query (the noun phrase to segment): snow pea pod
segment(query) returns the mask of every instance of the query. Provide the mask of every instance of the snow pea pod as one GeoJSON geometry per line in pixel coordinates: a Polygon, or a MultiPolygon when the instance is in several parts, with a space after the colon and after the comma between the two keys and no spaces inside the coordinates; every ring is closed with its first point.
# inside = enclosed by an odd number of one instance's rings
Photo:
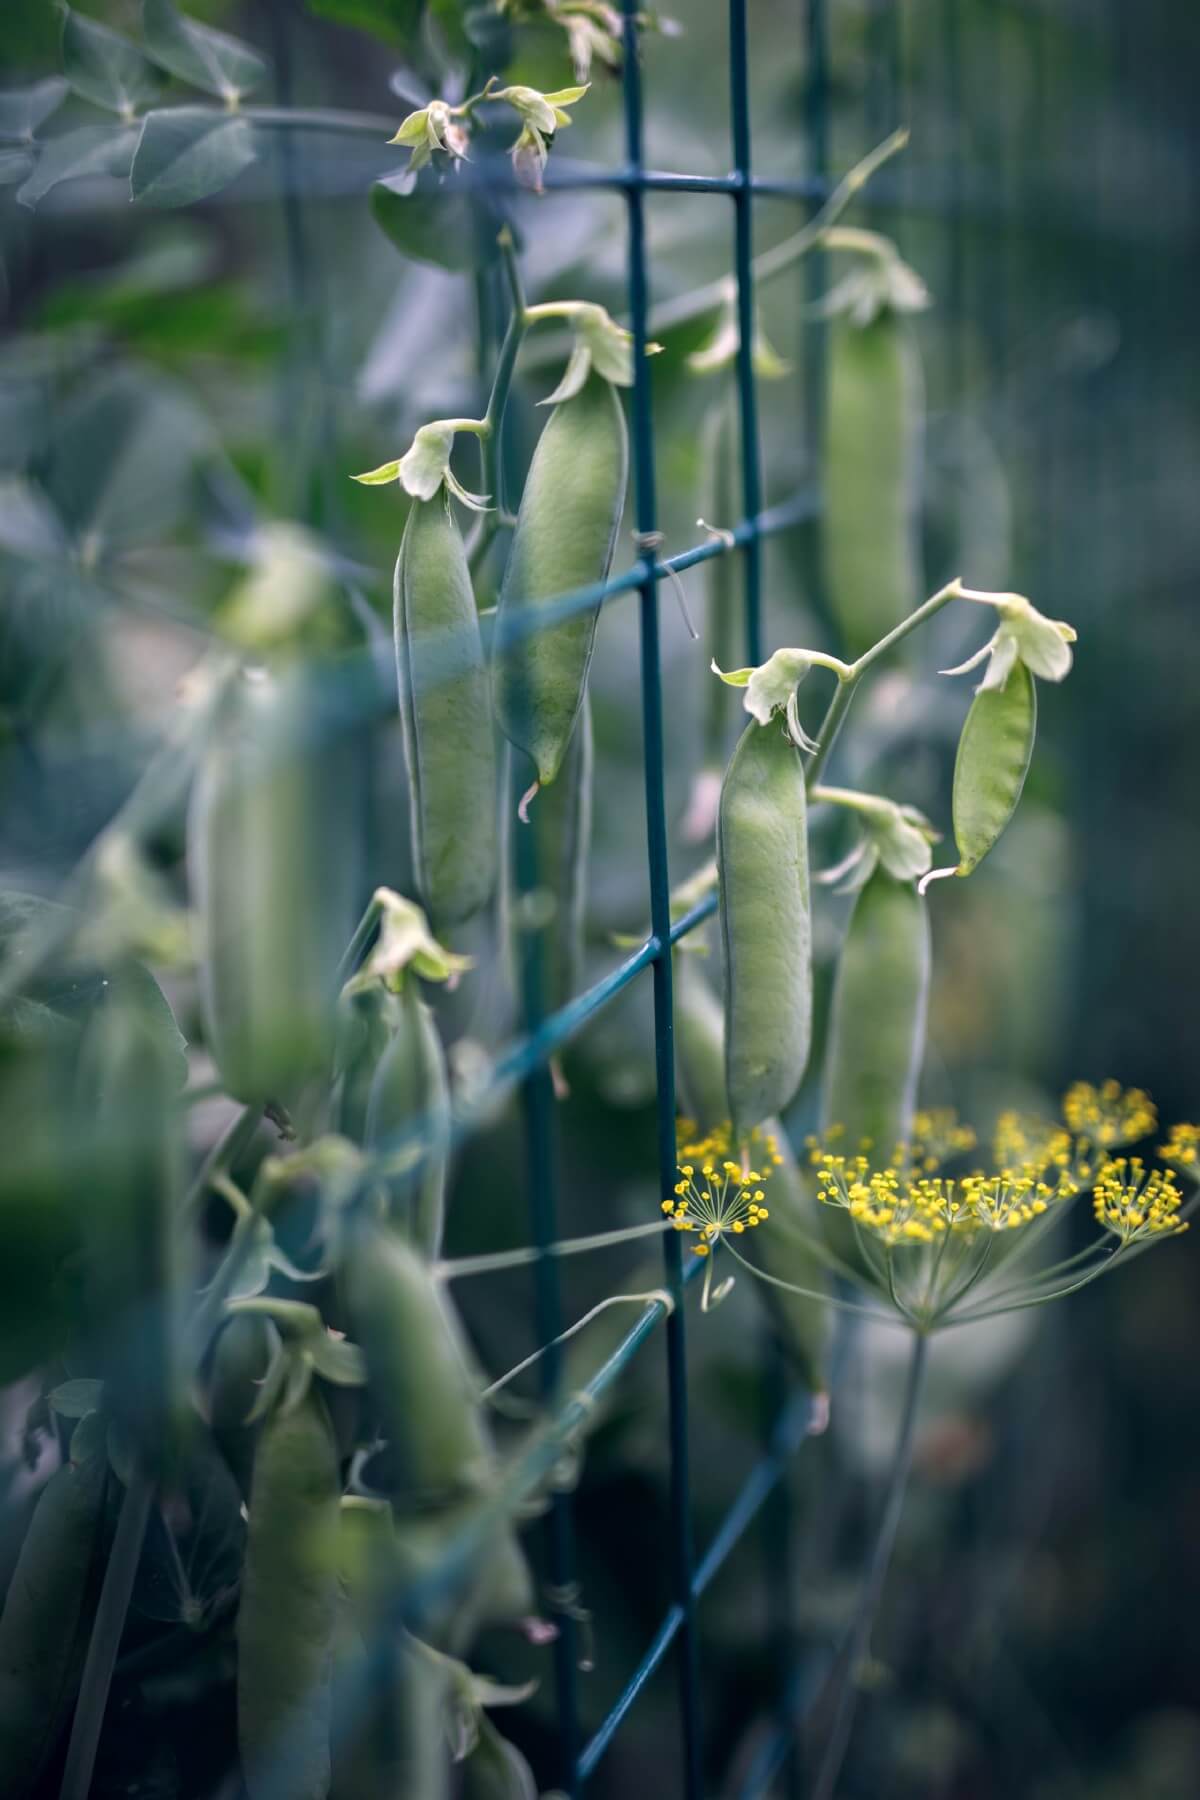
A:
{"type": "MultiPolygon", "coordinates": [[[[724,685],[711,679],[711,664],[726,670],[737,668],[744,659],[745,631],[742,603],[742,564],[738,552],[726,551],[705,561],[707,654],[703,662],[703,756],[706,767],[721,770],[726,760],[730,733],[731,699],[724,685]]],[[[739,428],[735,389],[730,382],[706,419],[701,449],[705,476],[704,517],[713,527],[728,530],[741,513],[741,496],[738,476],[739,428]]]]}
{"type": "Polygon", "coordinates": [[[395,997],[393,1034],[382,1053],[371,1084],[366,1126],[366,1141],[369,1147],[387,1146],[410,1131],[418,1134],[426,1152],[412,1169],[399,1169],[387,1177],[390,1221],[429,1260],[440,1252],[444,1217],[451,1102],[444,1053],[432,1012],[421,998],[415,975],[408,973],[395,997]]]}
{"type": "Polygon", "coordinates": [[[331,1777],[330,1734],[332,1699],[332,1660],[337,1608],[337,1538],[340,1483],[336,1446],[327,1410],[312,1388],[294,1408],[274,1412],[264,1423],[256,1450],[242,1590],[237,1622],[238,1664],[238,1732],[244,1779],[251,1800],[327,1800],[331,1777]]]}
{"type": "Polygon", "coordinates": [[[952,809],[955,836],[960,860],[955,873],[963,877],[971,873],[999,839],[1018,805],[1032,756],[1036,732],[1037,710],[1035,681],[1023,662],[1015,662],[1001,687],[976,692],[960,737],[954,773],[952,809]]]}
{"type": "Polygon", "coordinates": [[[930,970],[930,944],[927,906],[910,882],[898,882],[879,867],[858,893],[839,961],[833,995],[823,1108],[825,1127],[842,1126],[848,1152],[855,1153],[864,1139],[873,1146],[877,1160],[885,1161],[909,1134],[923,1055],[930,970]]]}
{"type": "MultiPolygon", "coordinates": [[[[722,1125],[729,1116],[725,1085],[722,1007],[692,955],[677,952],[673,959],[676,1068],[681,1101],[704,1134],[722,1125]]],[[[768,1223],[753,1236],[753,1261],[777,1280],[820,1293],[827,1287],[824,1269],[804,1240],[818,1233],[811,1200],[781,1124],[770,1118],[762,1126],[763,1137],[774,1140],[779,1161],[774,1163],[768,1192],[770,1204],[768,1223]]],[[[824,1302],[761,1283],[761,1291],[783,1343],[807,1388],[816,1395],[827,1387],[828,1307],[824,1302]]]]}
{"type": "Polygon", "coordinates": [[[557,779],[530,810],[526,826],[512,826],[510,808],[504,809],[505,866],[510,872],[504,891],[505,925],[511,948],[514,978],[540,1018],[558,1009],[579,992],[583,970],[585,914],[592,807],[593,743],[590,703],[586,695],[557,779]],[[519,895],[513,891],[517,859],[533,874],[533,890],[519,895]],[[526,832],[529,836],[512,845],[512,831],[526,832]]]}
{"type": "Polygon", "coordinates": [[[355,791],[357,759],[351,734],[333,713],[333,692],[324,692],[319,670],[291,669],[277,673],[247,672],[238,683],[202,762],[192,798],[188,832],[189,864],[197,908],[205,1035],[229,1094],[250,1105],[288,1097],[306,1079],[325,1070],[331,1057],[336,1015],[338,962],[353,929],[357,882],[355,818],[347,797],[355,791]]]}
{"type": "Polygon", "coordinates": [[[921,596],[917,528],[923,412],[923,378],[911,321],[885,305],[866,326],[840,315],[829,325],[823,473],[822,559],[828,604],[842,631],[846,654],[856,658],[913,610],[921,596]]]}
{"type": "Polygon", "coordinates": [[[766,1117],[780,1112],[794,1096],[806,1069],[810,1045],[812,1000],[811,941],[805,783],[799,753],[776,721],[764,726],[749,724],[739,741],[724,777],[718,816],[717,841],[721,927],[724,953],[726,1082],[734,1131],[741,1138],[766,1117]]]}
{"type": "Polygon", "coordinates": [[[506,737],[532,759],[539,783],[546,786],[557,777],[581,708],[601,601],[544,623],[539,617],[550,602],[607,578],[623,508],[628,462],[627,435],[621,401],[612,386],[593,373],[578,394],[557,404],[541,435],[528,474],[498,603],[494,673],[496,713],[506,737]]]}
{"type": "Polygon", "coordinates": [[[8,1800],[22,1800],[36,1789],[41,1774],[67,1724],[82,1669],[100,1578],[106,1466],[104,1457],[94,1457],[79,1466],[65,1465],[52,1476],[39,1497],[10,1583],[0,1623],[0,1789],[8,1800]]]}
{"type": "Polygon", "coordinates": [[[493,1465],[492,1446],[472,1387],[469,1353],[461,1326],[448,1294],[413,1248],[393,1231],[364,1223],[348,1244],[341,1271],[352,1336],[362,1346],[367,1361],[369,1390],[391,1450],[395,1481],[394,1498],[408,1502],[444,1500],[478,1491],[488,1481],[493,1465]]]}
{"type": "Polygon", "coordinates": [[[394,576],[394,635],[402,722],[410,786],[413,857],[421,899],[437,928],[466,921],[484,906],[494,887],[496,865],[495,768],[488,685],[478,620],[464,544],[444,489],[430,501],[414,500],[408,516],[394,576]]]}

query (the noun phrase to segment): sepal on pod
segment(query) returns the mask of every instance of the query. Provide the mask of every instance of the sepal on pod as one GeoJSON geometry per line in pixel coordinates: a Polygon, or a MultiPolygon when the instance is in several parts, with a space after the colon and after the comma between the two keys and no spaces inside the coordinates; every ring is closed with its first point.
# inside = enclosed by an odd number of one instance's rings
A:
{"type": "Polygon", "coordinates": [[[1022,662],[1032,675],[1054,682],[1064,681],[1072,666],[1073,656],[1070,646],[1077,640],[1076,630],[1064,621],[1050,619],[1038,611],[1027,598],[1016,594],[985,594],[963,589],[962,597],[993,606],[1000,616],[1000,624],[989,642],[962,664],[939,672],[951,676],[967,673],[988,658],[984,679],[975,690],[978,694],[1002,689],[1015,663],[1022,662]]]}
{"type": "Polygon", "coordinates": [[[397,480],[407,494],[418,500],[431,500],[443,485],[464,505],[475,511],[489,511],[489,497],[473,494],[464,488],[452,472],[450,462],[455,436],[459,430],[471,428],[480,429],[476,421],[436,420],[419,427],[407,452],[402,456],[352,478],[361,485],[386,485],[397,480]]]}
{"type": "Polygon", "coordinates": [[[712,672],[728,685],[746,689],[744,708],[760,725],[766,725],[779,712],[784,712],[789,736],[798,748],[812,753],[817,746],[803,730],[798,715],[797,688],[815,665],[830,669],[843,678],[847,668],[837,659],[820,652],[794,648],[780,648],[762,665],[723,672],[713,661],[712,672]]]}
{"type": "MultiPolygon", "coordinates": [[[[705,374],[717,372],[734,365],[740,346],[740,331],[735,296],[730,295],[723,302],[709,339],[686,358],[686,366],[692,373],[705,374]]],[[[781,378],[791,372],[791,366],[774,348],[768,340],[756,308],[752,352],[754,373],[761,379],[773,380],[781,378]]]]}
{"type": "MultiPolygon", "coordinates": [[[[617,324],[605,308],[597,304],[580,302],[572,309],[571,320],[575,335],[573,347],[564,373],[557,387],[538,404],[545,406],[555,405],[580,394],[592,369],[602,378],[617,387],[631,387],[634,381],[633,336],[629,330],[617,324]]],[[[655,342],[646,346],[647,355],[660,353],[662,346],[655,342]]]]}
{"type": "Polygon", "coordinates": [[[379,936],[360,973],[347,986],[347,991],[355,991],[370,981],[379,980],[393,990],[398,988],[404,972],[410,967],[423,979],[454,984],[460,974],[473,967],[473,958],[446,950],[433,936],[421,907],[389,889],[380,887],[373,897],[380,916],[379,936]]]}
{"type": "Polygon", "coordinates": [[[931,845],[939,841],[941,836],[917,807],[896,802],[884,796],[820,786],[813,791],[813,802],[838,805],[851,811],[863,832],[860,841],[843,861],[815,877],[827,886],[849,878],[840,892],[856,892],[866,884],[878,866],[898,881],[915,880],[928,872],[932,865],[931,845]]]}
{"type": "Polygon", "coordinates": [[[366,1369],[362,1351],[326,1326],[317,1308],[305,1303],[275,1298],[251,1298],[230,1302],[226,1310],[233,1315],[254,1314],[267,1318],[278,1330],[278,1341],[262,1383],[260,1394],[246,1422],[251,1423],[276,1411],[285,1416],[296,1409],[307,1396],[314,1374],[338,1386],[362,1386],[366,1381],[366,1369]]]}

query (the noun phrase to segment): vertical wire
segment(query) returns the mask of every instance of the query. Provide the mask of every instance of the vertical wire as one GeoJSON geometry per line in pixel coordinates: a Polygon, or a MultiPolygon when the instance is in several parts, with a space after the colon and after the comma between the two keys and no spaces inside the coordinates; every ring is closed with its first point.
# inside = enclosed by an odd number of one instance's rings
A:
{"type": "MultiPolygon", "coordinates": [[[[659,1192],[670,1194],[676,1173],[672,988],[669,943],[670,911],[657,584],[648,555],[639,589],[643,742],[651,923],[658,944],[653,966],[659,1192]]],[[[680,1238],[668,1232],[664,1236],[665,1278],[675,1303],[666,1324],[670,1457],[671,1570],[674,1599],[682,1620],[677,1642],[685,1800],[702,1800],[702,1780],[698,1665],[692,1578],[692,1537],[689,1505],[687,1369],[680,1238]]],[[[637,22],[639,0],[622,0],[624,35],[623,86],[627,167],[628,281],[634,364],[633,415],[635,518],[641,541],[657,529],[652,402],[646,347],[649,302],[645,238],[642,99],[637,22]]]]}
{"type": "MultiPolygon", "coordinates": [[[[829,166],[828,88],[828,32],[826,0],[807,0],[805,17],[806,81],[804,116],[808,158],[808,174],[818,182],[825,180],[829,166]]],[[[803,388],[806,460],[810,477],[819,489],[821,477],[821,450],[825,427],[827,327],[816,315],[806,323],[803,360],[803,388]]],[[[838,628],[832,617],[824,588],[821,547],[823,526],[820,507],[803,540],[802,572],[807,601],[818,622],[838,641],[838,628]]],[[[819,246],[803,260],[802,307],[814,308],[824,291],[827,271],[825,257],[819,246]]]]}
{"type": "MultiPolygon", "coordinates": [[[[746,0],[729,0],[730,92],[734,173],[739,183],[733,195],[735,227],[735,265],[739,335],[737,378],[741,424],[741,457],[744,515],[750,522],[757,519],[762,509],[756,386],[754,368],[755,307],[753,268],[753,195],[751,187],[751,143],[746,0]]],[[[762,661],[761,590],[761,542],[755,530],[744,545],[746,633],[748,662],[757,665],[762,661]]]]}

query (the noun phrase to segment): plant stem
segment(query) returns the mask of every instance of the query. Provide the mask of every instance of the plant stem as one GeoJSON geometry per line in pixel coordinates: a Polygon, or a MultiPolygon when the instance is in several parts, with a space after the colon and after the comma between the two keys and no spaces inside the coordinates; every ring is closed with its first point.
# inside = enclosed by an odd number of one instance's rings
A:
{"type": "Polygon", "coordinates": [[[816,1777],[810,1800],[832,1800],[850,1737],[857,1696],[855,1676],[866,1649],[893,1549],[913,1457],[916,1424],[927,1362],[928,1336],[919,1330],[914,1334],[897,1443],[888,1480],[880,1522],[858,1603],[838,1669],[834,1697],[834,1714],[830,1734],[816,1777]]]}
{"type": "Polygon", "coordinates": [[[908,635],[925,623],[950,602],[964,596],[961,578],[956,577],[866,651],[839,676],[838,684],[817,734],[817,749],[806,769],[806,784],[810,793],[817,783],[848,711],[858,684],[870,668],[908,635]]]}
{"type": "Polygon", "coordinates": [[[110,1558],[105,1574],[84,1667],[60,1791],[60,1800],[87,1800],[91,1788],[95,1759],[112,1678],[156,1487],[139,1459],[134,1467],[122,1503],[110,1558]]]}
{"type": "Polygon", "coordinates": [[[203,1161],[184,1197],[181,1209],[181,1219],[188,1222],[200,1208],[216,1177],[233,1164],[250,1143],[263,1117],[263,1109],[259,1107],[246,1107],[234,1118],[203,1161]]]}
{"type": "Polygon", "coordinates": [[[501,444],[503,421],[520,347],[530,321],[511,235],[506,227],[500,234],[500,246],[511,302],[510,318],[500,349],[483,423],[485,428],[479,435],[482,492],[493,502],[493,510],[479,515],[467,543],[468,565],[474,572],[504,521],[501,460],[501,444]]]}

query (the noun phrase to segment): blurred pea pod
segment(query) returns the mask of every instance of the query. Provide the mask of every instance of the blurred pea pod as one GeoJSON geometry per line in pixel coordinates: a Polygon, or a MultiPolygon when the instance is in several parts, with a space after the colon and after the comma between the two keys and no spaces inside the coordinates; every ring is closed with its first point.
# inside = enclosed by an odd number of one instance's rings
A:
{"type": "MultiPolygon", "coordinates": [[[[728,1119],[722,1008],[692,954],[676,952],[673,959],[676,1068],[681,1101],[703,1134],[716,1129],[728,1119]]],[[[753,1237],[753,1261],[776,1279],[820,1293],[827,1286],[824,1268],[805,1242],[818,1232],[811,1201],[780,1122],[770,1118],[761,1127],[761,1137],[773,1140],[780,1160],[775,1164],[769,1192],[771,1213],[767,1225],[753,1237]]],[[[786,1348],[807,1387],[815,1394],[825,1393],[827,1381],[828,1308],[821,1302],[763,1283],[761,1290],[786,1348]]]]}
{"type": "Polygon", "coordinates": [[[928,304],[926,289],[885,240],[863,233],[854,235],[871,254],[830,296],[826,307],[833,315],[828,332],[822,483],[824,509],[821,538],[824,581],[828,605],[841,630],[846,654],[854,659],[902,620],[921,599],[918,537],[924,402],[922,368],[909,314],[928,304]]]}
{"type": "Polygon", "coordinates": [[[251,1492],[254,1452],[260,1426],[250,1421],[277,1343],[270,1321],[256,1315],[236,1314],[226,1320],[216,1340],[207,1372],[208,1415],[215,1439],[245,1498],[251,1492]]]}
{"type": "Polygon", "coordinates": [[[494,887],[496,867],[495,768],[489,692],[476,607],[461,533],[444,488],[430,500],[413,500],[405,527],[394,578],[394,635],[403,728],[410,787],[414,866],[421,897],[437,928],[466,921],[485,905],[494,887]]]}
{"type": "Polygon", "coordinates": [[[909,1134],[923,1055],[930,968],[930,945],[927,906],[910,882],[897,881],[880,865],[858,892],[839,960],[832,1003],[823,1105],[824,1127],[841,1126],[851,1153],[866,1139],[885,1160],[909,1134]]]}
{"type": "Polygon", "coordinates": [[[411,1795],[414,1800],[441,1800],[449,1791],[450,1756],[445,1723],[447,1677],[443,1663],[387,1617],[387,1605],[398,1593],[391,1510],[386,1503],[349,1495],[341,1504],[338,1535],[339,1606],[333,1665],[332,1766],[331,1800],[395,1800],[411,1795]]]}
{"type": "Polygon", "coordinates": [[[336,693],[323,689],[321,670],[291,668],[275,672],[246,671],[223,709],[201,765],[192,798],[188,832],[189,864],[198,917],[201,989],[207,1041],[229,1093],[248,1104],[289,1097],[305,1080],[326,1070],[331,1056],[336,1012],[338,964],[354,924],[357,846],[352,805],[357,764],[349,732],[336,714],[336,693]]]}
{"type": "MultiPolygon", "coordinates": [[[[708,671],[713,661],[722,669],[734,669],[741,661],[746,636],[742,605],[742,567],[738,553],[723,553],[706,561],[706,656],[704,660],[703,727],[703,759],[706,770],[722,770],[727,759],[730,734],[730,703],[721,685],[711,680],[708,671]]],[[[740,437],[736,393],[732,382],[726,382],[721,396],[713,403],[704,423],[701,452],[704,481],[704,518],[715,529],[728,530],[742,512],[739,472],[740,437]]]]}
{"type": "Polygon", "coordinates": [[[531,1769],[524,1755],[496,1729],[485,1716],[478,1721],[476,1742],[462,1765],[461,1800],[537,1800],[538,1788],[531,1769]]]}
{"type": "Polygon", "coordinates": [[[401,1166],[386,1176],[390,1220],[425,1258],[432,1259],[440,1252],[444,1219],[446,1173],[449,1150],[450,1100],[444,1053],[432,1012],[421,998],[415,974],[405,974],[395,998],[395,1029],[381,1055],[370,1088],[366,1137],[368,1147],[384,1147],[410,1129],[419,1129],[424,1153],[411,1169],[401,1166]]]}
{"type": "Polygon", "coordinates": [[[182,1351],[186,1237],[177,1227],[182,1149],[177,1063],[172,1052],[129,989],[113,989],[91,1017],[82,1042],[80,1088],[94,1107],[88,1139],[91,1166],[89,1202],[82,1214],[84,1314],[92,1365],[105,1381],[107,1407],[151,1459],[164,1455],[185,1408],[182,1351]]]}
{"type": "Polygon", "coordinates": [[[726,1084],[735,1134],[742,1138],[766,1117],[782,1110],[794,1096],[805,1071],[810,1047],[812,998],[810,913],[805,780],[798,751],[777,720],[764,725],[750,724],[742,734],[724,777],[718,817],[717,854],[724,963],[726,1084]]]}
{"type": "Polygon", "coordinates": [[[338,1134],[361,1147],[367,1142],[367,1125],[371,1090],[381,1058],[397,1026],[397,1002],[391,991],[380,981],[364,983],[351,980],[344,989],[340,998],[335,1062],[336,1080],[334,1104],[335,1124],[338,1134]]]}
{"type": "Polygon", "coordinates": [[[250,1800],[327,1800],[331,1777],[332,1658],[337,1606],[337,1542],[340,1481],[336,1448],[328,1414],[318,1393],[310,1386],[296,1405],[279,1405],[263,1423],[255,1458],[245,1562],[238,1619],[238,1733],[244,1779],[250,1800]]]}
{"type": "Polygon", "coordinates": [[[69,1721],[82,1670],[103,1569],[103,1526],[107,1462],[102,1453],[58,1469],[41,1492],[25,1537],[0,1618],[0,1789],[8,1800],[21,1800],[32,1794],[69,1721]]]}
{"type": "Polygon", "coordinates": [[[539,619],[549,603],[607,578],[624,503],[628,459],[627,436],[620,398],[607,381],[592,373],[577,393],[557,404],[540,437],[526,481],[498,603],[494,673],[496,713],[505,735],[534,761],[538,783],[548,785],[557,777],[582,704],[601,603],[598,599],[562,618],[539,619]]]}
{"type": "Polygon", "coordinates": [[[476,1397],[465,1336],[448,1294],[425,1261],[394,1232],[365,1220],[353,1230],[340,1268],[351,1333],[365,1352],[370,1396],[378,1411],[394,1464],[395,1498],[409,1503],[447,1501],[483,1489],[493,1471],[492,1449],[476,1397]]]}
{"type": "Polygon", "coordinates": [[[543,1016],[559,1008],[580,991],[584,953],[584,934],[592,808],[593,742],[590,702],[585,694],[577,727],[568,746],[557,780],[529,811],[527,826],[512,824],[512,807],[505,807],[502,817],[506,877],[503,890],[504,925],[512,958],[514,983],[525,996],[529,1015],[543,1016]],[[521,892],[520,874],[527,869],[532,884],[521,892]],[[513,831],[529,834],[513,844],[513,831]]]}
{"type": "Polygon", "coordinates": [[[529,1568],[511,1523],[503,1518],[481,1534],[472,1552],[463,1558],[452,1579],[444,1579],[445,1558],[470,1526],[477,1501],[461,1501],[429,1511],[403,1511],[396,1515],[392,1544],[396,1581],[403,1591],[435,1578],[436,1598],[421,1605],[422,1634],[439,1649],[455,1654],[464,1654],[482,1628],[493,1625],[510,1624],[534,1611],[534,1596],[529,1568]]]}

